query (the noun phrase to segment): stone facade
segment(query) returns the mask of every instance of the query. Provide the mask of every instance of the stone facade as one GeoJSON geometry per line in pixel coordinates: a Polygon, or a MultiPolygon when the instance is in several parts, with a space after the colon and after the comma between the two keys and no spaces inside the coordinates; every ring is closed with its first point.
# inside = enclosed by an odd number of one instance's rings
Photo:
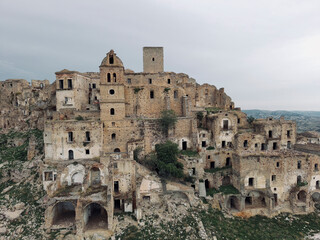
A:
{"type": "Polygon", "coordinates": [[[20,126],[32,125],[44,130],[45,157],[42,169],[43,186],[48,195],[46,214],[46,225],[47,229],[64,228],[74,228],[79,237],[98,229],[111,234],[115,227],[114,212],[130,212],[140,219],[146,206],[159,204],[161,198],[169,191],[181,197],[192,206],[196,196],[204,197],[215,189],[220,189],[221,193],[215,194],[212,201],[218,201],[220,207],[234,214],[245,212],[252,214],[263,214],[271,216],[283,211],[298,213],[312,212],[319,205],[317,196],[320,192],[319,156],[294,148],[297,137],[295,122],[274,118],[259,119],[249,123],[246,114],[236,107],[223,88],[219,89],[209,84],[200,85],[186,74],[169,72],[165,72],[163,66],[163,48],[145,47],[143,51],[144,72],[138,73],[125,69],[121,60],[112,49],[101,62],[100,72],[88,72],[82,73],[65,69],[56,73],[56,82],[50,85],[47,81],[32,81],[31,87],[25,80],[5,80],[1,86],[6,95],[0,95],[5,106],[1,111],[0,124],[4,130],[12,128],[14,123],[7,120],[16,115],[19,121],[25,121],[20,126]],[[155,145],[170,140],[178,144],[180,150],[188,150],[197,153],[192,158],[182,153],[179,160],[184,166],[184,173],[194,179],[193,183],[164,183],[152,172],[134,160],[134,153],[138,148],[142,157],[155,151],[155,145]],[[158,120],[163,110],[173,110],[178,118],[176,125],[165,137],[159,127],[158,120]],[[222,191],[223,187],[233,189],[233,193],[222,191]]]}

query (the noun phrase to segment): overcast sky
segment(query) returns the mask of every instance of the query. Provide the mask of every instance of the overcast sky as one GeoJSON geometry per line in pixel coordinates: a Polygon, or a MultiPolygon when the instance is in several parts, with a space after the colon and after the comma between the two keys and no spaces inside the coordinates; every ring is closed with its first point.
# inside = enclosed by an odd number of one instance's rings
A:
{"type": "Polygon", "coordinates": [[[244,109],[320,110],[320,0],[230,0],[226,1],[202,0],[91,0],[0,0],[0,80],[14,78],[55,80],[55,72],[65,68],[82,72],[91,71],[98,71],[101,61],[110,49],[114,49],[126,67],[138,72],[142,71],[142,46],[164,46],[165,71],[183,72],[196,79],[198,83],[209,83],[219,88],[224,87],[226,92],[238,106],[244,109]]]}

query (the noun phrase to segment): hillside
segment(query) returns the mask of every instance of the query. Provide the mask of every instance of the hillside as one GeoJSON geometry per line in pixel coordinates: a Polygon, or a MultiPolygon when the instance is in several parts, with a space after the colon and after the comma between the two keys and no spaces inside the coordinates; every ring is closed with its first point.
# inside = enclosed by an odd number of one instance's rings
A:
{"type": "Polygon", "coordinates": [[[266,118],[270,116],[271,116],[278,119],[282,116],[283,116],[288,120],[293,120],[297,122],[297,128],[298,132],[312,131],[316,131],[320,132],[320,111],[291,111],[279,110],[273,111],[263,110],[259,110],[253,109],[255,110],[242,110],[249,116],[251,116],[255,118],[266,118]]]}

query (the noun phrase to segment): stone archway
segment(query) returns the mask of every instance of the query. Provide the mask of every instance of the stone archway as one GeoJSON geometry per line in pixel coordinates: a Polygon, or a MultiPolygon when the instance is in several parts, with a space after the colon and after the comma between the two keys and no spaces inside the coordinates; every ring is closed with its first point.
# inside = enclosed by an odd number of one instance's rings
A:
{"type": "Polygon", "coordinates": [[[107,230],[108,228],[108,216],[107,212],[104,207],[97,203],[89,203],[84,210],[84,215],[83,213],[84,219],[84,229],[86,230],[103,229],[107,230]]]}
{"type": "Polygon", "coordinates": [[[245,201],[245,208],[265,208],[267,206],[266,202],[266,198],[267,198],[266,194],[260,191],[252,191],[246,196],[245,201]]]}
{"type": "Polygon", "coordinates": [[[302,191],[299,191],[297,195],[297,199],[302,202],[306,202],[307,194],[304,190],[300,190],[302,191]]]}
{"type": "Polygon", "coordinates": [[[240,210],[240,203],[239,199],[235,196],[230,196],[228,200],[227,207],[230,209],[236,210],[240,210]]]}
{"type": "Polygon", "coordinates": [[[52,224],[55,225],[67,226],[72,225],[75,223],[75,209],[74,205],[70,202],[58,202],[53,208],[53,219],[52,224]]]}

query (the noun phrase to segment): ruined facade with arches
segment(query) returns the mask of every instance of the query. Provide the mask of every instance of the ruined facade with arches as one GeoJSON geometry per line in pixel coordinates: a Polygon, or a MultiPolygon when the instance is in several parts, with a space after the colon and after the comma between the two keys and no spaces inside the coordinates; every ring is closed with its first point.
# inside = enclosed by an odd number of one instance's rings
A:
{"type": "MultiPolygon", "coordinates": [[[[192,78],[182,73],[165,72],[163,66],[163,48],[146,47],[143,51],[144,71],[137,73],[124,67],[122,61],[113,50],[109,51],[103,59],[99,67],[100,72],[88,72],[82,73],[65,69],[56,73],[56,80],[53,84],[56,102],[52,112],[46,119],[44,126],[45,162],[42,168],[43,187],[47,192],[50,200],[46,212],[46,225],[48,229],[71,227],[75,229],[78,235],[95,230],[113,231],[115,227],[114,220],[114,212],[131,212],[140,220],[146,207],[160,202],[162,197],[171,194],[171,199],[181,198],[187,204],[192,204],[199,195],[205,197],[214,189],[217,193],[212,197],[219,202],[221,208],[234,213],[246,211],[256,214],[262,212],[268,216],[281,211],[281,207],[289,204],[294,212],[304,213],[313,211],[320,197],[316,193],[320,192],[319,156],[294,150],[297,135],[295,122],[282,119],[260,119],[248,123],[246,114],[237,108],[223,89],[207,84],[200,85],[192,78]],[[195,179],[195,183],[186,183],[182,186],[176,183],[170,183],[164,187],[159,179],[149,177],[153,174],[133,159],[137,148],[142,157],[154,152],[156,144],[161,143],[167,140],[177,143],[180,150],[191,150],[196,152],[195,156],[180,155],[179,160],[184,166],[184,174],[195,179]],[[158,120],[162,111],[173,110],[177,117],[177,124],[164,135],[159,128],[158,120]]],[[[41,89],[45,89],[47,85],[39,85],[41,89]]]]}

